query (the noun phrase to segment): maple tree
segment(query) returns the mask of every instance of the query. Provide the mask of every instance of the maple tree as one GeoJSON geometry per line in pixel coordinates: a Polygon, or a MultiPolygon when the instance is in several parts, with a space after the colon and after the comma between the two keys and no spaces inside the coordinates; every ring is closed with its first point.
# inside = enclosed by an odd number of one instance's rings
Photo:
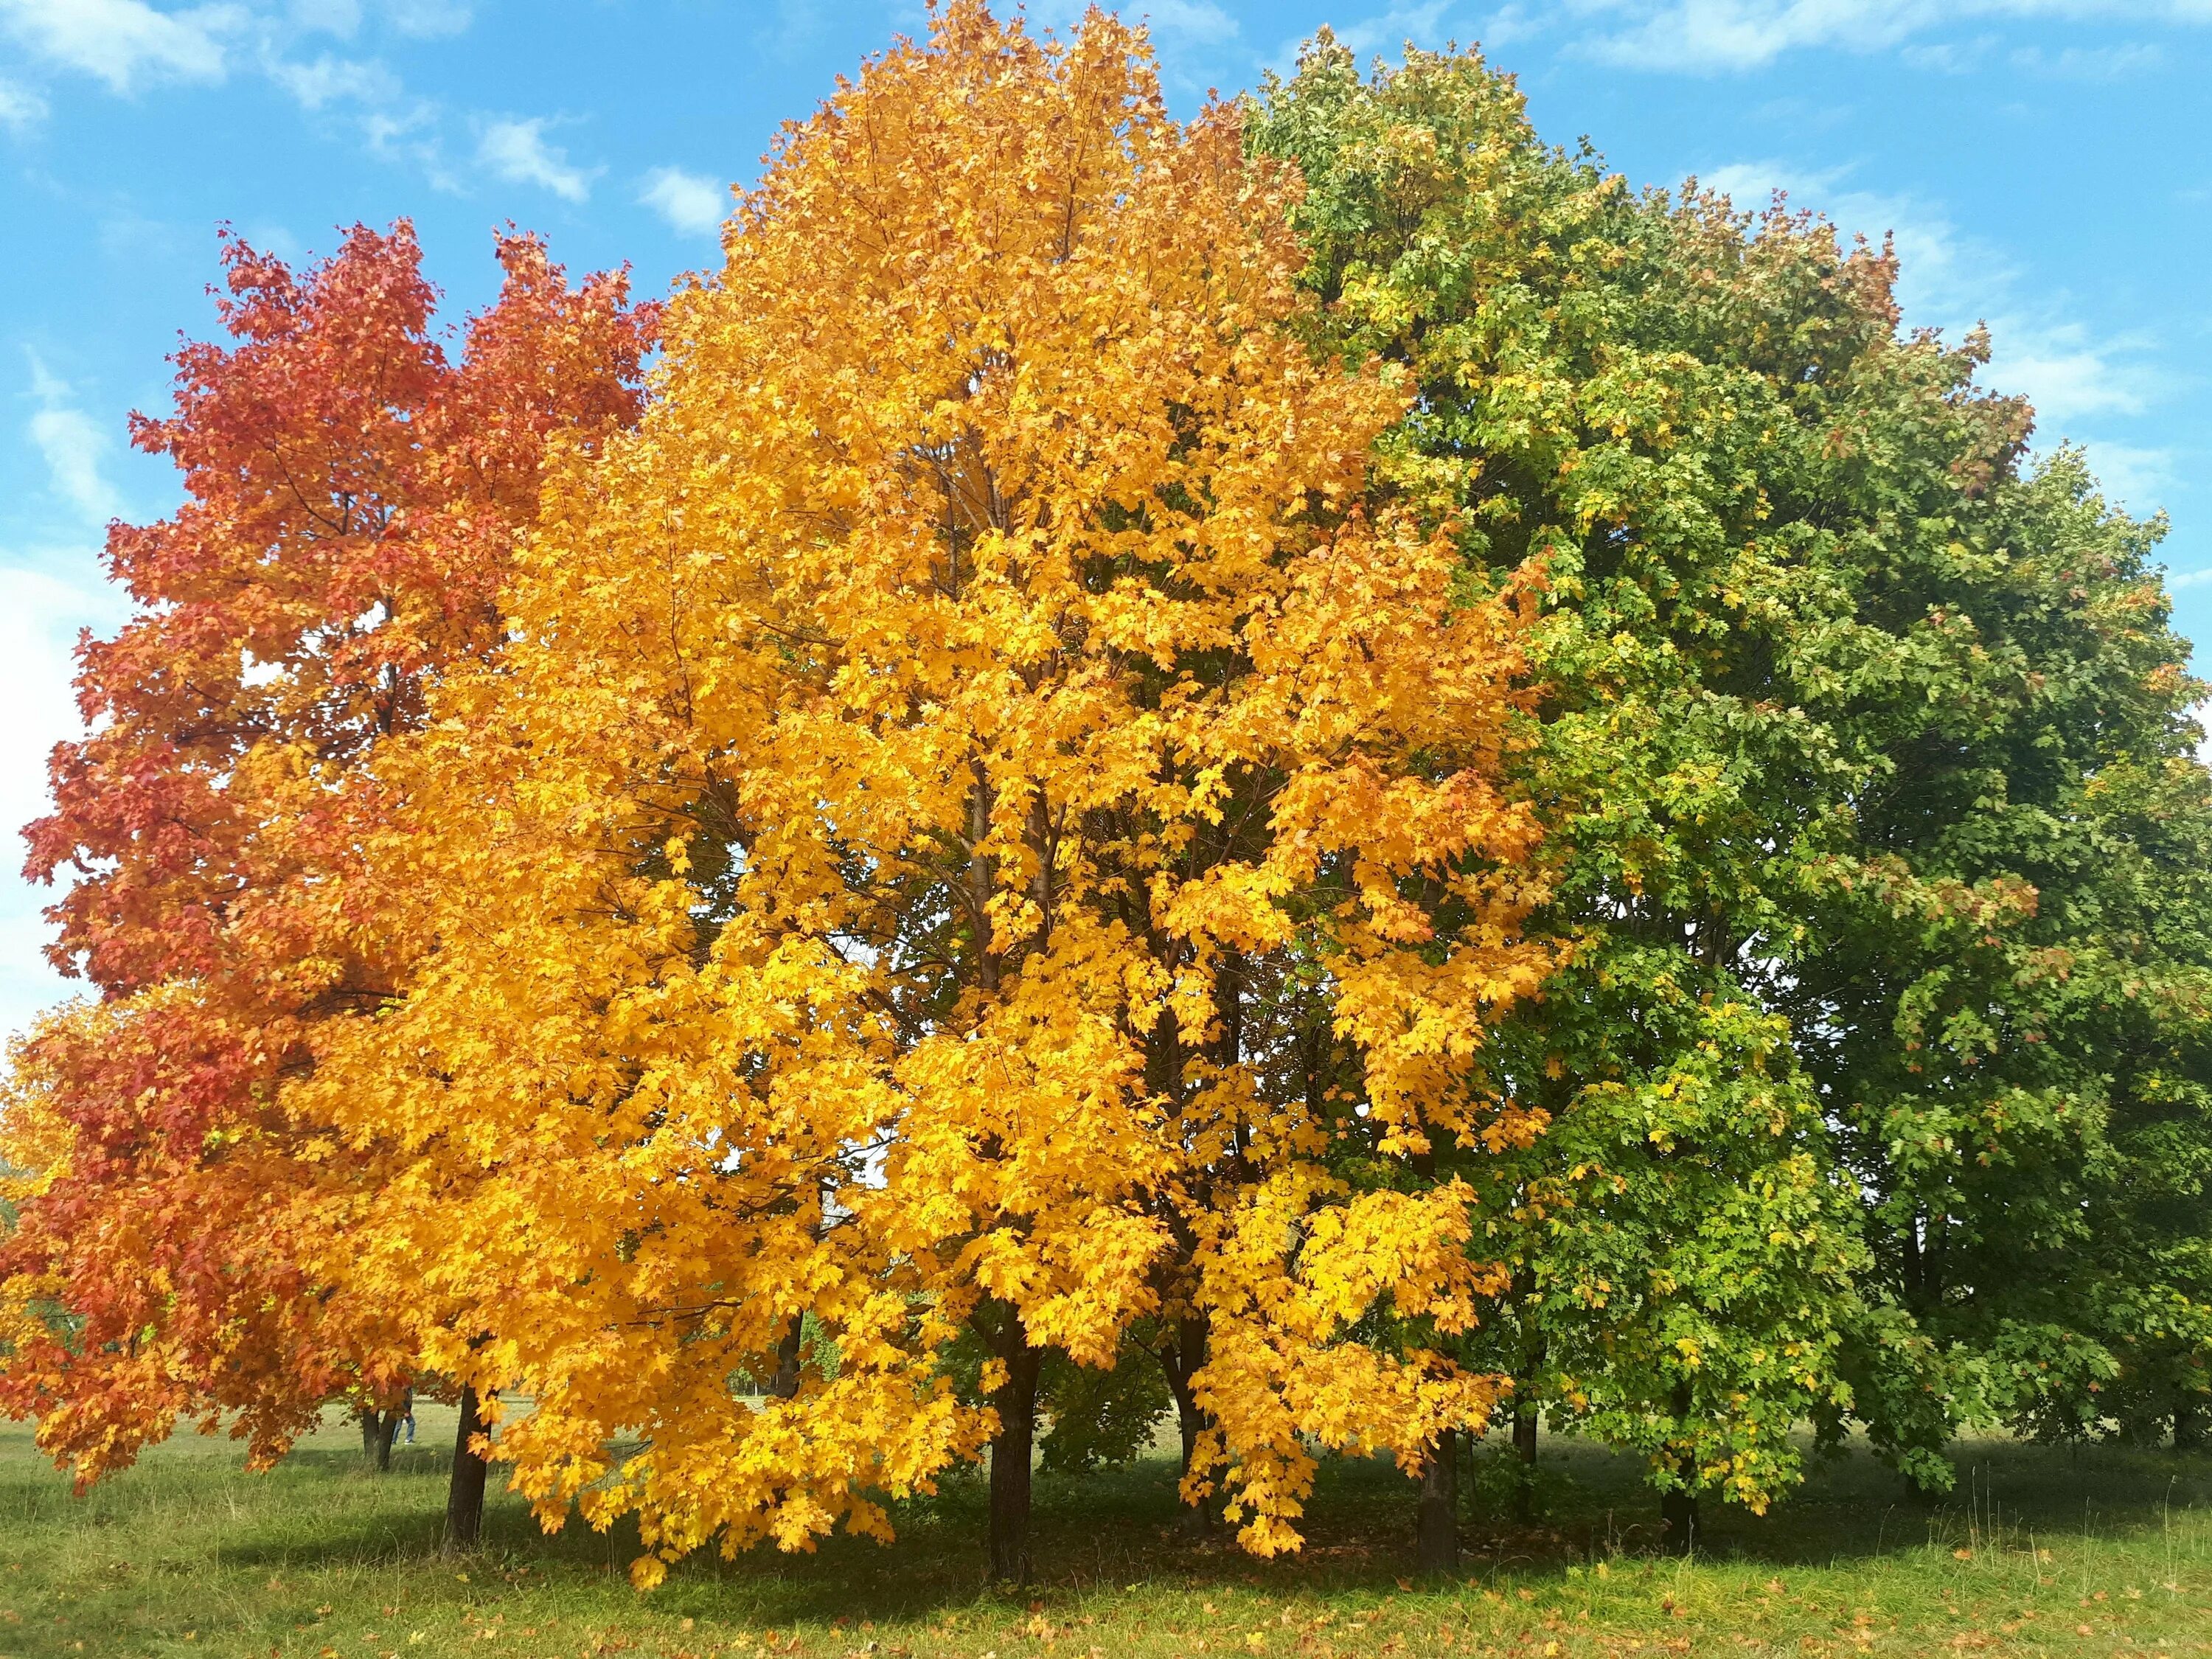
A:
{"type": "Polygon", "coordinates": [[[2206,1045],[2212,942],[2203,854],[2212,837],[2212,778],[2197,755],[2203,684],[2190,677],[2152,556],[2160,530],[2108,507],[2078,454],[2063,450],[2033,474],[2004,473],[1953,514],[1947,539],[1899,563],[1881,603],[1922,615],[1923,647],[1898,678],[1920,708],[1872,732],[1879,764],[1856,805],[1864,861],[1814,889],[1806,927],[1825,943],[1778,996],[1838,1119],[1841,1146],[1867,1197],[1871,1285],[1893,1319],[1857,1358],[1853,1379],[1871,1425],[1917,1481],[1940,1489],[1953,1477],[1940,1449],[1961,1423],[1996,1422],[2044,1437],[2192,1436],[2212,1395],[2212,1077],[2206,1045]]]}
{"type": "Polygon", "coordinates": [[[1517,1381],[1516,1442],[1532,1455],[1536,1411],[1647,1452],[1680,1532],[1699,1488],[1762,1505],[1795,1478],[1794,1423],[1859,1419],[1917,1480],[1948,1478],[1936,1449],[1962,1420],[2100,1432],[2108,1385],[2151,1424],[2195,1410],[2206,1360],[2202,1196],[2212,1132],[2201,1079],[2203,766],[2150,552],[2159,531],[2106,510],[2074,455],[2023,467],[2028,410],[1975,386],[1987,343],[1899,332],[1892,258],[1805,215],[1746,216],[1698,191],[1636,195],[1595,162],[1539,143],[1515,88],[1474,58],[1417,53],[1368,79],[1327,39],[1260,97],[1254,142],[1301,162],[1310,189],[1296,210],[1327,338],[1406,362],[1423,395],[1383,447],[1382,476],[1462,507],[1473,569],[1492,582],[1540,558],[1547,579],[1529,653],[1547,691],[1522,775],[1546,811],[1556,880],[1529,926],[1572,942],[1570,964],[1494,1034],[1483,1060],[1553,1119],[1547,1135],[1475,1178],[1490,1201],[1484,1248],[1514,1265],[1515,1292],[1477,1340],[1517,1381]]]}
{"type": "Polygon", "coordinates": [[[1636,197],[1591,161],[1547,149],[1528,127],[1518,91],[1474,57],[1419,53],[1367,80],[1341,46],[1322,38],[1290,81],[1262,88],[1255,143],[1300,161],[1310,187],[1296,212],[1328,339],[1407,362],[1421,399],[1382,446],[1384,476],[1461,510],[1469,572],[1486,586],[1540,567],[1542,612],[1529,644],[1545,696],[1516,768],[1548,820],[1554,887],[1530,925],[1568,947],[1559,975],[1503,1024],[1482,1060],[1493,1081],[1551,1114],[1546,1137],[1470,1173],[1486,1213],[1480,1248],[1510,1265],[1512,1291],[1473,1350],[1515,1378],[1515,1451],[1531,1459],[1539,1412],[1645,1453],[1678,1528],[1699,1489],[1763,1507],[1795,1480],[1794,1425],[1840,1395],[1838,1348],[1853,1306],[1856,1227],[1814,1095],[1776,1017],[1741,966],[1775,926],[1777,893],[1820,848],[1831,775],[1815,729],[1747,665],[1771,648],[1762,625],[1789,602],[1810,527],[1775,501],[1826,430],[1765,344],[1780,313],[1804,351],[1841,358],[1890,329],[1875,260],[1839,258],[1823,229],[1776,223],[1753,240],[1720,203],[1636,197]]]}
{"type": "Polygon", "coordinates": [[[1461,594],[1449,526],[1366,495],[1368,449],[1407,396],[1378,370],[1318,360],[1296,342],[1289,173],[1246,160],[1233,109],[1182,127],[1165,117],[1141,35],[1096,12],[1062,45],[960,3],[787,134],[727,232],[724,269],[671,302],[659,393],[636,436],[556,479],[510,602],[516,636],[495,674],[454,680],[405,764],[416,813],[390,848],[441,909],[438,949],[380,1020],[331,1028],[300,1109],[421,1149],[360,1255],[372,1275],[422,1260],[486,1335],[440,1365],[537,1400],[498,1445],[543,1518],[640,1516],[644,1584],[688,1548],[888,1528],[882,1504],[990,1443],[994,1571],[1022,1577],[1037,1381],[1048,1353],[1097,1369],[1164,1309],[1205,1323],[1204,1358],[1182,1379],[1205,1418],[1192,1494],[1218,1486],[1248,1548],[1291,1548],[1317,1443],[1421,1458],[1440,1433],[1481,1425],[1498,1383],[1432,1345],[1370,1343],[1361,1323],[1384,1304],[1449,1332],[1478,1318],[1497,1276],[1472,1254],[1466,1183],[1351,1182],[1339,1166],[1407,1167],[1437,1147],[1517,1145],[1541,1121],[1468,1085],[1485,1027],[1547,964],[1518,935],[1534,824],[1497,787],[1519,651],[1511,597],[1461,594]],[[946,1358],[962,1330],[984,1343],[980,1405],[958,1397],[946,1358]]]}
{"type": "MultiPolygon", "coordinates": [[[[228,338],[179,349],[173,415],[132,419],[135,444],[176,461],[187,499],[168,520],[111,529],[106,560],[137,611],[116,636],[80,645],[79,701],[91,734],[54,751],[54,812],[28,828],[30,876],[71,882],[52,908],[54,963],[100,992],[42,1022],[17,1048],[3,1121],[15,1223],[0,1251],[0,1407],[40,1419],[39,1442],[86,1483],[129,1462],[185,1413],[248,1440],[254,1465],[269,1463],[334,1399],[354,1404],[380,1452],[416,1364],[401,1303],[350,1291],[317,1264],[343,1252],[363,1168],[286,1117],[278,1085],[310,1062],[315,1027],[376,1006],[404,964],[404,940],[362,927],[327,895],[370,907],[381,872],[362,860],[383,807],[374,769],[380,749],[419,721],[438,676],[495,650],[502,635],[497,595],[553,446],[593,446],[633,418],[653,312],[628,306],[619,275],[570,288],[536,239],[510,233],[496,244],[505,282],[451,360],[431,331],[435,297],[405,222],[383,234],[356,227],[333,257],[302,271],[227,236],[218,313],[228,338]]],[[[482,1465],[461,1446],[456,1479],[482,1465]]]]}

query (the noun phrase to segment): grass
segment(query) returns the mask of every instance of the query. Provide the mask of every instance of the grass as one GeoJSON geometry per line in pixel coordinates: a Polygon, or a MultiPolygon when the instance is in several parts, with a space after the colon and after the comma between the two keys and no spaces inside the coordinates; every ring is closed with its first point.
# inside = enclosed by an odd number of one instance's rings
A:
{"type": "Polygon", "coordinates": [[[639,1658],[1122,1659],[1122,1656],[1502,1655],[2123,1655],[2212,1653],[2212,1458],[2106,1448],[2048,1449],[1987,1441],[1963,1448],[1955,1501],[1925,1510],[1863,1452],[1822,1468],[1799,1497],[1764,1520],[1728,1511],[1709,1516],[1711,1554],[1688,1564],[1651,1554],[1652,1504],[1626,1462],[1566,1441],[1547,1443],[1555,1491],[1542,1528],[1515,1531],[1469,1504],[1465,1571],[1448,1585],[1410,1580],[1411,1486],[1389,1468],[1343,1461],[1326,1465],[1303,1557],[1267,1564],[1175,1536],[1171,1468],[1158,1462],[1076,1482],[1040,1478],[1036,1534],[1041,1583],[1024,1597],[981,1588],[981,1492],[971,1480],[904,1512],[896,1547],[840,1539],[812,1556],[693,1561],[648,1597],[630,1590],[624,1572],[635,1540],[573,1528],[544,1537],[510,1497],[494,1495],[481,1554],[457,1563],[434,1555],[453,1414],[423,1407],[423,1439],[381,1478],[361,1470],[354,1431],[336,1421],[269,1475],[246,1475],[233,1443],[185,1437],[81,1500],[38,1455],[22,1425],[0,1427],[0,1656],[242,1656],[255,1659],[626,1655],[639,1658]]]}

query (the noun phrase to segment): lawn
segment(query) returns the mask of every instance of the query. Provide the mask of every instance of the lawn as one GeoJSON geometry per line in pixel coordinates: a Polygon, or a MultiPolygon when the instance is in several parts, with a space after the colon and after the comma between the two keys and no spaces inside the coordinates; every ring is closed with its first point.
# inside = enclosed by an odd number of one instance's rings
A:
{"type": "Polygon", "coordinates": [[[336,1421],[270,1474],[247,1475],[232,1443],[185,1437],[82,1500],[39,1456],[21,1425],[0,1430],[0,1656],[957,1656],[962,1659],[1117,1659],[1119,1656],[1516,1655],[1554,1659],[1595,1654],[2082,1655],[2212,1653],[2212,1456],[1978,1442],[1962,1450],[1957,1499],[1933,1510],[1913,1504],[1887,1471],[1858,1451],[1822,1469],[1796,1500],[1766,1518],[1712,1515],[1709,1557],[1687,1564],[1650,1553],[1651,1504],[1625,1462],[1569,1442],[1547,1442],[1551,1516],[1540,1530],[1504,1529],[1470,1504],[1464,1571],[1445,1585],[1411,1581],[1412,1489],[1389,1468],[1344,1462],[1326,1467],[1304,1557],[1267,1564],[1175,1535],[1171,1469],[1162,1462],[1076,1482],[1040,1478],[1036,1540],[1042,1579],[1025,1597],[981,1589],[981,1492],[972,1480],[903,1513],[896,1547],[841,1540],[811,1557],[694,1561],[650,1596],[637,1595],[623,1575],[635,1540],[580,1528],[543,1537],[512,1498],[494,1496],[481,1554],[458,1563],[435,1556],[451,1413],[422,1409],[423,1439],[381,1478],[362,1470],[352,1431],[336,1421]]]}

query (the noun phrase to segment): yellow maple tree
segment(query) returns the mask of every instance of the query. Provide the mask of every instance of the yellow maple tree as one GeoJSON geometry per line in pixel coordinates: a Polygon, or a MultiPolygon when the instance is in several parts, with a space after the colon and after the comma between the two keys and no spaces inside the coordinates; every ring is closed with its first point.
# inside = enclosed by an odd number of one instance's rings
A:
{"type": "Polygon", "coordinates": [[[417,816],[390,848],[441,946],[376,1028],[337,1030],[295,1108],[398,1158],[350,1271],[409,1284],[438,1365],[538,1399],[499,1443],[544,1519],[641,1517],[645,1584],[686,1549],[888,1528],[881,1504],[992,1444],[994,1570],[1022,1577],[1037,1367],[1047,1350],[1107,1365],[1139,1320],[1198,1330],[1181,1377],[1205,1427],[1188,1492],[1220,1488],[1248,1548],[1293,1547],[1316,1443],[1420,1457],[1442,1432],[1481,1425],[1499,1386],[1413,1335],[1466,1329],[1498,1285],[1470,1249],[1467,1190],[1418,1176],[1436,1137],[1501,1146],[1541,1121],[1466,1086],[1486,1021],[1541,977],[1543,956],[1519,936],[1535,831],[1496,782],[1520,665],[1511,599],[1462,592],[1450,524],[1372,501],[1367,453],[1407,397],[1379,369],[1316,359],[1297,343],[1291,172],[1246,158],[1234,109],[1170,120],[1140,33],[1094,11],[1064,44],[959,0],[787,135],[724,233],[724,269],[672,302],[655,401],[638,434],[555,484],[510,605],[514,640],[498,671],[447,687],[439,726],[394,770],[417,816]],[[981,1408],[954,1390],[945,1353],[963,1327],[988,1346],[981,1408]]]}

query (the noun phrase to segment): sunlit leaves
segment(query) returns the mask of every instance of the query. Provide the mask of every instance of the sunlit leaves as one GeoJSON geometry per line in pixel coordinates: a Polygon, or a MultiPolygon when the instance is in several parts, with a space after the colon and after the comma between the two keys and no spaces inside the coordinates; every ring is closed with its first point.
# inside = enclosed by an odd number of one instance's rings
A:
{"type": "Polygon", "coordinates": [[[798,128],[737,212],[722,271],[672,305],[659,396],[638,435],[557,482],[510,603],[518,636],[496,675],[453,687],[409,788],[437,808],[406,830],[441,899],[442,947],[404,1006],[327,1056],[311,1097],[342,1122],[421,1125],[429,1199],[393,1232],[470,1266],[485,1345],[452,1361],[538,1396],[501,1447],[549,1519],[580,1496],[595,1523],[634,1509],[656,1554],[883,1526],[874,1495],[921,1490],[1002,1419],[954,1390],[945,1345],[970,1321],[997,1343],[981,1391],[1002,1400],[1026,1346],[1091,1368],[1121,1361],[1139,1321],[1195,1320],[1216,1343],[1194,1386],[1248,1546],[1289,1547],[1310,1468],[1302,1436],[1416,1455],[1441,1427],[1480,1424],[1495,1384],[1433,1351],[1369,1345],[1354,1328],[1392,1298],[1464,1325],[1495,1279],[1469,1260],[1464,1188],[1360,1195],[1329,1171],[1342,1146],[1401,1162],[1433,1136],[1476,1147],[1534,1127],[1467,1085],[1485,1027],[1546,965],[1516,931],[1534,823],[1497,786],[1519,653],[1508,605],[1459,594],[1449,535],[1366,497],[1370,447],[1405,407],[1395,384],[1301,347],[1285,172],[1246,160],[1234,112],[1168,120],[1139,36],[1102,16],[1057,46],[960,4],[798,128]],[[750,1401],[802,1319],[807,1335],[789,1401],[750,1401]],[[641,1431],[650,1449],[611,1468],[606,1440],[641,1431]]]}

